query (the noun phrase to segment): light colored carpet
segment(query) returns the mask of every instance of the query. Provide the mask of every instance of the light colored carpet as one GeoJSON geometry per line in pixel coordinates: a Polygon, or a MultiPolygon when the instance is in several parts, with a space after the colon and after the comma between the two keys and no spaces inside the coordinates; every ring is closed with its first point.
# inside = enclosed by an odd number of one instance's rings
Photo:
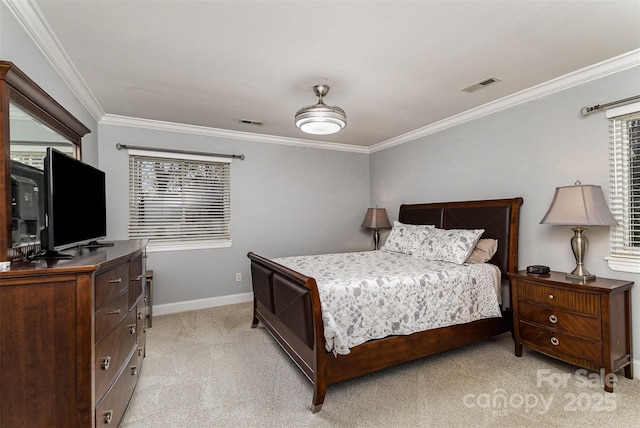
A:
{"type": "Polygon", "coordinates": [[[640,420],[640,381],[626,379],[620,371],[614,394],[605,393],[595,378],[576,372],[577,368],[525,349],[522,358],[514,357],[511,335],[506,334],[458,349],[329,386],[322,411],[313,415],[309,409],[313,393],[312,386],[262,326],[251,330],[252,305],[248,303],[156,317],[147,333],[147,351],[136,392],[123,422],[122,428],[153,427],[431,427],[637,427],[640,420]]]}

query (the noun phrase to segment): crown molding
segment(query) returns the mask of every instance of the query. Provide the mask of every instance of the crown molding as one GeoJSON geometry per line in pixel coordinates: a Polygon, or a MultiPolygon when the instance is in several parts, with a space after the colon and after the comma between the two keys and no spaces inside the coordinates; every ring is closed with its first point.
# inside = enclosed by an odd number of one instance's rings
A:
{"type": "Polygon", "coordinates": [[[266,143],[319,149],[360,153],[369,154],[369,147],[327,142],[321,142],[292,138],[252,133],[200,126],[154,120],[137,118],[117,115],[106,114],[99,123],[101,125],[113,125],[140,128],[151,130],[189,134],[252,142],[266,143]]]}
{"type": "Polygon", "coordinates": [[[91,91],[88,86],[75,67],[56,36],[42,15],[40,10],[33,0],[2,0],[4,2],[31,39],[51,64],[96,121],[100,120],[105,114],[104,110],[91,91]]]}
{"type": "Polygon", "coordinates": [[[482,117],[559,92],[627,69],[640,66],[640,48],[627,53],[590,66],[494,101],[415,130],[374,145],[369,148],[372,153],[415,140],[482,117]]]}

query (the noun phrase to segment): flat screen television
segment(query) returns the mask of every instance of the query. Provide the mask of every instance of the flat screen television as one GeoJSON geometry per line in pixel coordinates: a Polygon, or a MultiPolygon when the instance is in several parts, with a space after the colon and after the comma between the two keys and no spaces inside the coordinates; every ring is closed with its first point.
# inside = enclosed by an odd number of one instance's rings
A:
{"type": "Polygon", "coordinates": [[[44,163],[45,188],[45,227],[41,234],[41,246],[44,257],[55,257],[60,254],[58,251],[88,244],[93,244],[106,237],[106,184],[104,172],[80,161],[55,149],[48,147],[44,163]]]}

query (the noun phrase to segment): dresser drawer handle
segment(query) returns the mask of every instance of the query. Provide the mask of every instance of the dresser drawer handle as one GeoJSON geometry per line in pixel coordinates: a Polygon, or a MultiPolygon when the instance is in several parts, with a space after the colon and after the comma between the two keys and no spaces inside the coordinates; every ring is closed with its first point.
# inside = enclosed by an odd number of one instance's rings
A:
{"type": "Polygon", "coordinates": [[[136,282],[136,281],[140,281],[144,278],[146,278],[142,275],[138,275],[138,276],[131,280],[131,281],[136,282]]]}
{"type": "Polygon", "coordinates": [[[105,424],[109,424],[112,422],[113,414],[113,410],[110,410],[104,413],[104,422],[105,424]]]}
{"type": "Polygon", "coordinates": [[[555,346],[559,345],[560,341],[556,337],[552,337],[550,340],[553,345],[555,346]]]}
{"type": "Polygon", "coordinates": [[[558,322],[558,317],[553,314],[552,313],[549,317],[549,321],[554,324],[558,322]]]}
{"type": "Polygon", "coordinates": [[[122,279],[120,278],[115,279],[109,280],[109,283],[114,284],[118,284],[122,282],[122,279]]]}
{"type": "Polygon", "coordinates": [[[131,369],[131,375],[133,376],[137,375],[138,371],[137,366],[132,366],[131,369]]]}
{"type": "Polygon", "coordinates": [[[136,330],[136,326],[135,324],[131,324],[127,327],[129,327],[129,330],[130,334],[135,334],[136,330]]]}
{"type": "Polygon", "coordinates": [[[121,309],[115,309],[117,310],[112,310],[108,312],[108,315],[116,315],[121,313],[121,309]]]}
{"type": "Polygon", "coordinates": [[[548,298],[549,296],[549,299],[554,299],[554,295],[553,294],[549,294],[548,298]]]}
{"type": "Polygon", "coordinates": [[[142,320],[144,316],[142,311],[140,312],[138,312],[138,319],[141,320],[142,320]]]}
{"type": "Polygon", "coordinates": [[[101,366],[103,370],[108,370],[110,365],[111,357],[109,356],[102,358],[102,362],[101,366]]]}
{"type": "Polygon", "coordinates": [[[144,349],[143,347],[139,347],[138,350],[138,356],[143,356],[144,354],[144,349]]]}

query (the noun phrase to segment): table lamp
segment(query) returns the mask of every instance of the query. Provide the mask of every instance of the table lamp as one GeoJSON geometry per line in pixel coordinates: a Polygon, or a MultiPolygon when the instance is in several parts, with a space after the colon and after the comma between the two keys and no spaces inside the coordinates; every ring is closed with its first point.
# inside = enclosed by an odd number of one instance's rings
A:
{"type": "Polygon", "coordinates": [[[574,186],[557,187],[551,205],[539,224],[566,225],[573,226],[574,235],[571,239],[571,247],[576,260],[576,268],[570,273],[565,274],[568,279],[584,281],[594,280],[596,276],[590,273],[583,264],[588,248],[588,240],[585,234],[586,226],[605,226],[617,224],[606,203],[601,187],[593,185],[583,185],[577,180],[574,186]]]}
{"type": "Polygon", "coordinates": [[[368,208],[365,218],[361,226],[367,228],[374,229],[373,237],[375,250],[379,250],[379,229],[390,229],[391,227],[386,212],[385,208],[368,208]]]}

